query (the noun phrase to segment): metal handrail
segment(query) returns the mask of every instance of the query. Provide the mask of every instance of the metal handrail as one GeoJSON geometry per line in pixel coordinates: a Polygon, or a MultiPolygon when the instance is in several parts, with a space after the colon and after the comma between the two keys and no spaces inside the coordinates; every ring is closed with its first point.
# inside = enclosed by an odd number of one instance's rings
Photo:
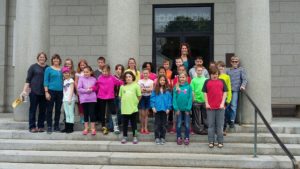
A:
{"type": "Polygon", "coordinates": [[[273,137],[284,151],[288,157],[289,157],[293,164],[293,168],[295,169],[299,169],[299,165],[294,156],[287,148],[280,139],[271,127],[270,125],[265,118],[260,110],[251,98],[246,91],[243,90],[242,92],[247,98],[255,109],[255,116],[254,133],[254,157],[257,157],[257,114],[258,114],[272,135],[273,137]]]}

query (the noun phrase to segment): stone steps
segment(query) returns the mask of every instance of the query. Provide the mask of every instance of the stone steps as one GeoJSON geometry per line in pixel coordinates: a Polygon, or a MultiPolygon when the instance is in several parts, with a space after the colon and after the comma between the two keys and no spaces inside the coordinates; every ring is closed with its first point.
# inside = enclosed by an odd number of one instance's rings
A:
{"type": "MultiPolygon", "coordinates": [[[[101,140],[106,141],[120,141],[122,137],[122,134],[116,136],[114,133],[110,133],[107,135],[103,135],[102,133],[98,132],[96,136],[93,136],[89,134],[86,136],[82,135],[81,131],[77,131],[70,134],[61,133],[57,133],[47,134],[46,132],[42,133],[31,133],[27,130],[0,130],[0,139],[17,139],[50,140],[85,140],[89,141],[92,140],[97,141],[101,140]]],[[[224,143],[253,143],[254,137],[253,133],[229,133],[224,139],[224,143]]],[[[300,134],[278,134],[283,143],[288,144],[300,144],[300,134]]],[[[257,139],[259,143],[277,143],[271,134],[263,133],[259,133],[257,139]]],[[[191,135],[191,143],[196,142],[201,142],[206,143],[208,138],[207,139],[207,135],[191,135]]],[[[152,132],[148,135],[144,135],[138,134],[139,140],[143,142],[150,142],[154,141],[154,133],[152,132]]],[[[166,134],[166,140],[170,142],[176,142],[176,134],[166,134]]],[[[131,134],[129,131],[129,136],[131,134]]]]}
{"type": "MultiPolygon", "coordinates": [[[[151,153],[179,153],[202,154],[210,154],[239,155],[237,154],[246,155],[253,155],[253,144],[241,143],[225,143],[222,149],[217,148],[209,149],[207,143],[192,143],[186,147],[185,145],[179,146],[174,142],[168,142],[164,145],[157,145],[153,142],[140,142],[139,144],[135,145],[130,142],[128,142],[125,146],[118,141],[85,141],[63,140],[27,140],[5,139],[0,139],[0,150],[10,150],[43,151],[65,151],[72,152],[70,151],[82,152],[86,151],[91,152],[123,152],[144,153],[142,152],[151,153]]],[[[258,144],[257,155],[285,155],[282,149],[276,144],[258,144]]],[[[300,144],[286,144],[287,148],[295,155],[300,156],[300,144]]]]}
{"type": "MultiPolygon", "coordinates": [[[[69,164],[92,165],[122,165],[145,166],[161,166],[165,167],[169,166],[176,167],[205,167],[247,168],[291,168],[291,161],[285,156],[269,156],[261,155],[254,159],[251,155],[232,155],[210,154],[170,153],[154,153],[110,152],[79,152],[57,151],[33,151],[11,150],[2,150],[0,153],[0,162],[21,163],[57,164],[69,164]]],[[[296,159],[300,159],[299,155],[296,159]]]]}
{"type": "MultiPolygon", "coordinates": [[[[0,169],[17,169],[32,168],[36,168],[41,169],[39,168],[48,169],[58,169],[56,168],[63,169],[129,169],[127,168],[134,169],[196,169],[193,167],[165,167],[145,166],[126,166],[106,165],[85,165],[57,164],[44,164],[24,163],[0,163],[0,169]]],[[[219,169],[217,168],[203,168],[195,167],[198,169],[219,169]]]]}

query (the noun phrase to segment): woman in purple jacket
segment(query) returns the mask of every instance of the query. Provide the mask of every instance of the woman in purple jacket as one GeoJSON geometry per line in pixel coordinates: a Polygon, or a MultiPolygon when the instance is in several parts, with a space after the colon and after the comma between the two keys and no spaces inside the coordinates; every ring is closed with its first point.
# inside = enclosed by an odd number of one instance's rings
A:
{"type": "Polygon", "coordinates": [[[84,126],[83,135],[87,135],[89,131],[88,129],[89,127],[89,120],[91,123],[91,133],[92,135],[96,135],[95,122],[96,121],[95,114],[95,107],[97,100],[96,96],[96,92],[93,89],[96,83],[96,79],[93,75],[93,71],[91,67],[90,66],[86,66],[83,70],[84,75],[83,76],[79,78],[77,89],[80,95],[80,104],[81,102],[83,106],[84,116],[84,126]]]}

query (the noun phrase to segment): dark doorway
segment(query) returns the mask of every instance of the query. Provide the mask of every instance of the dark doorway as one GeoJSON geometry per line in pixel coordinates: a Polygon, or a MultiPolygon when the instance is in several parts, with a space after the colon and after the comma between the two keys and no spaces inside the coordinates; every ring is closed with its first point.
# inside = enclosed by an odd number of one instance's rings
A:
{"type": "Polygon", "coordinates": [[[213,60],[213,4],[189,4],[187,5],[154,5],[153,8],[153,63],[155,66],[159,66],[163,64],[163,60],[167,59],[171,61],[171,64],[174,58],[179,56],[179,47],[181,42],[186,42],[190,45],[192,57],[201,56],[204,58],[204,66],[207,67],[210,61],[213,60]]]}

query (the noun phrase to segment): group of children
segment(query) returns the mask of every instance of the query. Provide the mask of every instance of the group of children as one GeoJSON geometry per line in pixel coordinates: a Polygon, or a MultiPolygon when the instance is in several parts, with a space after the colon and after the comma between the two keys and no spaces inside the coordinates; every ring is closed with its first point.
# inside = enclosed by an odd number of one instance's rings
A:
{"type": "Polygon", "coordinates": [[[152,111],[155,119],[154,124],[155,144],[165,144],[165,137],[167,130],[168,118],[174,119],[170,132],[176,133],[177,145],[183,144],[188,145],[190,142],[190,133],[208,134],[209,148],[216,146],[223,148],[223,131],[227,123],[233,128],[236,114],[237,99],[239,90],[244,90],[247,82],[244,69],[238,67],[239,58],[235,56],[231,58],[232,67],[226,73],[224,61],[212,62],[209,67],[209,72],[203,65],[203,58],[199,56],[195,58],[195,66],[187,71],[180,57],[176,58],[176,71],[170,71],[170,61],[165,60],[162,66],[157,69],[157,76],[153,71],[151,62],[145,62],[142,67],[142,72],[138,71],[136,62],[134,58],[129,58],[127,71],[122,64],[115,65],[115,75],[111,74],[110,66],[105,64],[105,57],[98,57],[98,69],[94,72],[85,60],[81,60],[78,64],[77,72],[72,71],[74,70],[72,60],[68,59],[62,69],[64,77],[64,105],[66,121],[65,131],[74,131],[71,124],[74,123],[74,110],[76,95],[78,96],[78,108],[84,124],[84,129],[82,133],[86,136],[90,131],[92,135],[96,135],[95,123],[100,122],[102,126],[102,133],[107,134],[109,130],[106,124],[107,120],[114,133],[120,134],[119,125],[123,124],[123,137],[120,143],[125,144],[128,140],[128,125],[130,124],[133,135],[133,144],[138,144],[137,131],[137,121],[140,121],[140,134],[149,134],[148,125],[148,117],[149,111],[152,111]],[[182,137],[181,129],[183,122],[185,128],[184,137],[182,137]],[[192,128],[191,123],[194,127],[194,132],[192,128]]]}

